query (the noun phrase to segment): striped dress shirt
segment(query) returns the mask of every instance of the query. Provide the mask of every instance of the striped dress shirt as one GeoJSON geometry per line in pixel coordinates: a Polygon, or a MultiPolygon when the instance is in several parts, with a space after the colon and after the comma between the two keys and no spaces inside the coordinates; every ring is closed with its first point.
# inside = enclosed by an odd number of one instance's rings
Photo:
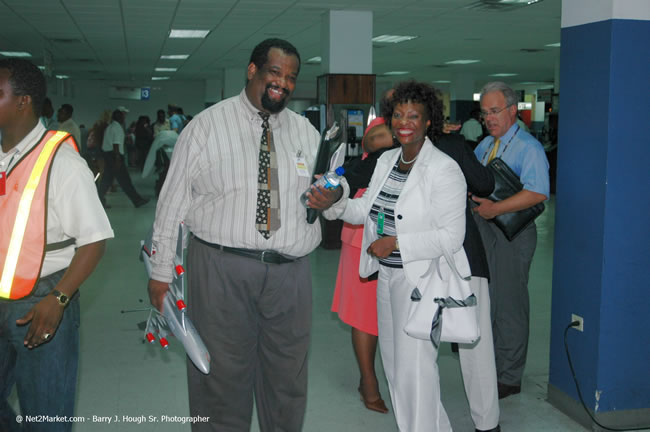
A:
{"type": "Polygon", "coordinates": [[[296,157],[303,157],[309,169],[313,167],[321,136],[306,118],[288,109],[270,116],[269,122],[272,130],[278,164],[281,228],[267,240],[257,230],[255,224],[256,210],[258,159],[262,129],[262,120],[256,108],[251,104],[243,90],[239,95],[225,100],[201,112],[184,129],[175,146],[169,171],[158,201],[154,226],[153,247],[156,252],[152,260],[152,278],[165,282],[171,282],[178,228],[178,224],[184,220],[191,232],[205,241],[231,247],[255,250],[272,250],[291,257],[307,256],[321,241],[321,229],[318,221],[311,225],[306,222],[306,211],[298,198],[309,187],[311,178],[297,175],[296,157]]]}

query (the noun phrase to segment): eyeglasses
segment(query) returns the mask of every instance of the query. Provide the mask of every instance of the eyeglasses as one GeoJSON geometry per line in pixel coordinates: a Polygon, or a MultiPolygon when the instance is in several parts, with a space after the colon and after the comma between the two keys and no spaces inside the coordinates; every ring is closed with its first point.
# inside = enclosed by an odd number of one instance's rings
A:
{"type": "Polygon", "coordinates": [[[512,104],[508,105],[507,104],[504,108],[498,109],[494,108],[488,111],[480,111],[480,117],[484,119],[491,115],[495,116],[511,106],[513,105],[512,104]]]}

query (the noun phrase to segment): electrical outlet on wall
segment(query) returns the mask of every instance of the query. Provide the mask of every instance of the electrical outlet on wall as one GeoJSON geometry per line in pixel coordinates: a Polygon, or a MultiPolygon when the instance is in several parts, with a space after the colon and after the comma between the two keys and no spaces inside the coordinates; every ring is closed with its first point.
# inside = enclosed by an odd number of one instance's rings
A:
{"type": "Polygon", "coordinates": [[[572,314],[571,317],[571,322],[572,322],[576,321],[580,323],[578,325],[573,327],[575,329],[581,332],[585,331],[584,330],[584,322],[583,317],[580,316],[575,314],[572,314]]]}

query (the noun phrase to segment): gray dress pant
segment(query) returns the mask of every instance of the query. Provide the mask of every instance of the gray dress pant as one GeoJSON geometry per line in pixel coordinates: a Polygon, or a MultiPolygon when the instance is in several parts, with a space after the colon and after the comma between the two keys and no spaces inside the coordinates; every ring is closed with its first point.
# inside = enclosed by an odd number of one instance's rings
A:
{"type": "Polygon", "coordinates": [[[188,249],[187,269],[188,279],[188,313],[211,354],[211,371],[207,376],[198,371],[191,362],[187,361],[190,410],[192,416],[210,417],[208,423],[193,423],[192,431],[248,432],[250,428],[254,396],[261,431],[301,431],[306,405],[307,383],[307,358],[310,336],[312,302],[309,257],[302,257],[291,263],[269,264],[218,250],[192,239],[188,249]]]}
{"type": "Polygon", "coordinates": [[[498,383],[520,387],[526,361],[529,332],[529,301],[528,284],[529,272],[537,241],[536,227],[534,223],[530,225],[510,242],[496,225],[475,214],[474,217],[480,232],[487,256],[490,274],[489,290],[490,294],[492,323],[497,374],[498,383]]]}

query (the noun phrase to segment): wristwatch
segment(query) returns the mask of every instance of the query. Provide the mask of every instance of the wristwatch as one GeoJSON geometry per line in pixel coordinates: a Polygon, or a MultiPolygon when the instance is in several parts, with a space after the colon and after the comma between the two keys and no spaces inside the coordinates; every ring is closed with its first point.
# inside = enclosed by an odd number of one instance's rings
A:
{"type": "Polygon", "coordinates": [[[399,247],[399,243],[397,238],[396,236],[395,245],[395,249],[397,250],[401,249],[399,247]]]}
{"type": "Polygon", "coordinates": [[[65,294],[55,289],[53,290],[52,290],[50,294],[54,295],[57,299],[60,305],[63,307],[67,306],[67,305],[69,301],[69,297],[65,294]]]}

